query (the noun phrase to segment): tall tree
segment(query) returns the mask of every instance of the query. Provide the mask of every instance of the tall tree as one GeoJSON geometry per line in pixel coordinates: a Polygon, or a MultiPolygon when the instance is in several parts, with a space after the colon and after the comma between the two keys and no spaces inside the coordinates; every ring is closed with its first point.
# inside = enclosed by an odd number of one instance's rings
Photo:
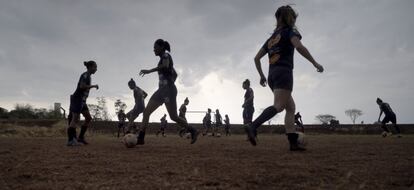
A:
{"type": "Polygon", "coordinates": [[[349,109],[345,111],[345,114],[350,117],[353,123],[354,125],[356,120],[356,119],[362,115],[363,115],[363,112],[361,110],[357,109],[349,109]]]}
{"type": "Polygon", "coordinates": [[[119,99],[117,99],[114,104],[116,113],[117,115],[122,109],[124,112],[127,107],[126,103],[123,102],[119,99]]]}
{"type": "Polygon", "coordinates": [[[336,119],[336,117],[332,115],[328,114],[320,114],[316,116],[315,119],[319,121],[323,124],[328,124],[331,120],[336,119]]]}
{"type": "Polygon", "coordinates": [[[9,113],[9,117],[13,119],[36,119],[37,117],[35,113],[35,111],[32,105],[28,104],[16,104],[14,110],[10,111],[9,113]]]}
{"type": "Polygon", "coordinates": [[[8,110],[1,107],[0,108],[0,119],[5,119],[9,118],[9,114],[8,110]]]}
{"type": "Polygon", "coordinates": [[[109,121],[110,119],[108,111],[106,104],[107,102],[105,97],[103,96],[99,97],[97,97],[97,101],[98,105],[101,110],[101,114],[102,118],[101,119],[105,121],[109,121]]]}

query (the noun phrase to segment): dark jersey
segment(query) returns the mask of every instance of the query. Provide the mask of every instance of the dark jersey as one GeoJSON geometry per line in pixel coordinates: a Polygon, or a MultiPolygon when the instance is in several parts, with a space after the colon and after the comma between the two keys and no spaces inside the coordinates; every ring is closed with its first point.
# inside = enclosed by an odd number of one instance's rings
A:
{"type": "Polygon", "coordinates": [[[206,113],[205,117],[203,119],[204,124],[211,124],[211,117],[210,113],[206,113]]]}
{"type": "Polygon", "coordinates": [[[135,106],[138,107],[142,108],[145,107],[144,98],[144,93],[139,87],[135,87],[133,91],[133,93],[135,101],[135,106]]]}
{"type": "Polygon", "coordinates": [[[174,70],[172,57],[171,57],[169,53],[165,52],[161,57],[159,62],[158,65],[159,67],[165,59],[169,61],[169,64],[167,68],[160,69],[158,72],[159,78],[159,88],[161,88],[161,87],[174,84],[175,81],[177,77],[177,74],[175,70],[174,70]]]}
{"type": "Polygon", "coordinates": [[[215,114],[216,124],[222,124],[222,118],[220,114],[218,113],[219,114],[215,114]]]}
{"type": "Polygon", "coordinates": [[[119,112],[118,115],[118,121],[121,122],[125,122],[126,118],[126,114],[122,112],[119,112]]]}
{"type": "Polygon", "coordinates": [[[285,27],[275,31],[270,38],[266,41],[262,47],[268,55],[269,59],[269,75],[276,67],[286,67],[292,69],[294,68],[293,60],[294,54],[294,47],[290,40],[292,37],[296,36],[300,39],[302,38],[300,34],[296,28],[285,27]]]}
{"type": "Polygon", "coordinates": [[[89,88],[85,89],[81,89],[80,86],[80,84],[85,83],[83,84],[90,85],[91,85],[91,76],[88,72],[84,72],[80,77],[79,82],[78,81],[77,87],[73,95],[73,96],[77,98],[81,98],[82,100],[86,102],[87,97],[88,99],[90,89],[89,88]]]}
{"type": "Polygon", "coordinates": [[[185,118],[186,113],[187,109],[185,104],[182,104],[179,110],[179,117],[185,118]]]}
{"type": "Polygon", "coordinates": [[[245,108],[249,108],[254,107],[253,103],[254,93],[252,89],[253,88],[248,88],[245,93],[244,97],[245,103],[245,108]],[[253,98],[250,101],[246,102],[246,100],[250,99],[248,98],[253,98]]]}
{"type": "Polygon", "coordinates": [[[163,126],[167,125],[168,121],[167,121],[166,117],[163,117],[160,119],[161,123],[162,127],[163,126]]]}
{"type": "Polygon", "coordinates": [[[226,117],[226,119],[224,121],[226,125],[230,125],[230,121],[228,117],[226,117]]]}
{"type": "Polygon", "coordinates": [[[383,102],[383,104],[382,102],[379,106],[381,110],[382,111],[383,111],[385,115],[393,115],[395,114],[388,103],[383,102]]]}
{"type": "Polygon", "coordinates": [[[299,114],[295,114],[295,120],[298,121],[299,121],[300,118],[301,120],[301,115],[299,114]]]}

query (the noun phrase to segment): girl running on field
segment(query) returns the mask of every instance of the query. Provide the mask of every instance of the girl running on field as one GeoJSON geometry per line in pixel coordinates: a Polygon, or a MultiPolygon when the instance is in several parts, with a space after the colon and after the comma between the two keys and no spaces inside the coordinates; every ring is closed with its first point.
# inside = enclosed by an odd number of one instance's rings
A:
{"type": "Polygon", "coordinates": [[[170,44],[168,42],[161,39],[157,39],[154,44],[154,51],[155,55],[160,57],[157,67],[149,70],[141,70],[139,75],[144,76],[153,72],[157,72],[159,77],[159,87],[157,91],[153,94],[148,103],[146,109],[145,107],[142,123],[142,128],[138,136],[138,144],[144,144],[145,132],[148,125],[149,119],[151,114],[159,107],[164,103],[171,119],[179,125],[187,129],[191,134],[191,144],[195,143],[197,139],[198,133],[196,129],[189,125],[185,119],[179,117],[177,113],[177,104],[176,100],[177,94],[177,89],[174,83],[177,77],[177,74],[173,66],[173,61],[171,56],[169,52],[171,52],[170,44]]]}
{"type": "Polygon", "coordinates": [[[297,16],[296,12],[288,5],[277,8],[275,15],[277,22],[276,28],[271,36],[260,49],[255,57],[255,64],[260,77],[260,83],[264,88],[267,82],[273,93],[274,104],[265,109],[258,118],[257,118],[245,128],[248,138],[252,145],[256,146],[256,141],[255,136],[257,128],[280,112],[286,109],[285,124],[285,128],[291,151],[302,150],[306,148],[298,146],[297,140],[298,135],[295,131],[294,122],[295,104],[291,94],[293,87],[293,62],[294,48],[304,57],[311,62],[318,72],[323,72],[323,67],[315,61],[307,49],[301,42],[302,37],[297,30],[295,24],[297,16]],[[268,79],[266,79],[261,66],[261,58],[265,56],[267,53],[269,57],[269,70],[268,79]]]}
{"type": "MultiPolygon", "coordinates": [[[[181,106],[179,110],[179,117],[180,117],[186,120],[187,122],[186,115],[187,107],[186,107],[189,103],[189,101],[188,96],[184,101],[184,102],[181,106]]],[[[181,128],[179,132],[179,136],[182,137],[184,137],[182,136],[186,133],[186,129],[185,128],[181,128]]]]}
{"type": "Polygon", "coordinates": [[[253,114],[255,110],[254,109],[254,94],[253,90],[250,86],[250,82],[247,78],[243,83],[242,86],[246,91],[244,95],[244,102],[242,106],[243,110],[242,117],[243,115],[243,124],[248,124],[252,122],[253,114]]]}
{"type": "Polygon", "coordinates": [[[69,126],[67,130],[68,139],[67,146],[75,146],[80,145],[79,142],[85,145],[90,144],[86,141],[84,136],[90,123],[92,119],[88,107],[86,103],[87,97],[88,99],[90,89],[93,88],[99,89],[99,85],[91,85],[91,75],[96,73],[97,69],[97,65],[95,61],[85,61],[84,64],[88,70],[81,75],[75,91],[70,97],[70,113],[68,117],[69,122],[69,126]],[[79,123],[80,119],[80,113],[84,116],[85,120],[83,126],[82,124],[81,129],[78,139],[76,136],[76,128],[79,123]]]}
{"type": "Polygon", "coordinates": [[[225,124],[225,135],[227,136],[231,136],[230,125],[230,120],[227,114],[226,113],[224,122],[225,124]]]}
{"type": "Polygon", "coordinates": [[[148,94],[137,86],[135,81],[131,78],[129,82],[128,83],[129,88],[133,91],[134,101],[135,99],[135,104],[132,110],[129,111],[126,115],[126,116],[128,119],[128,128],[126,133],[130,133],[131,132],[135,133],[136,131],[136,127],[134,123],[134,120],[143,112],[145,108],[145,104],[144,100],[147,96],[148,94]]]}

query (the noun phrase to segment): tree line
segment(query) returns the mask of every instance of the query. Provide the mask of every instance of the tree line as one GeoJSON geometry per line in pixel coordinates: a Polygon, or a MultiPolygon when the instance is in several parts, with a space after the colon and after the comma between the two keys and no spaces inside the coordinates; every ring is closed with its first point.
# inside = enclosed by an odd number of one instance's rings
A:
{"type": "MultiPolygon", "coordinates": [[[[29,104],[16,104],[12,110],[8,111],[7,109],[0,107],[0,119],[61,119],[66,117],[62,114],[60,110],[49,109],[43,108],[36,108],[29,104]]],[[[96,97],[97,104],[87,104],[93,120],[98,121],[110,121],[111,118],[108,112],[107,105],[106,107],[107,102],[105,97],[96,97]]]]}

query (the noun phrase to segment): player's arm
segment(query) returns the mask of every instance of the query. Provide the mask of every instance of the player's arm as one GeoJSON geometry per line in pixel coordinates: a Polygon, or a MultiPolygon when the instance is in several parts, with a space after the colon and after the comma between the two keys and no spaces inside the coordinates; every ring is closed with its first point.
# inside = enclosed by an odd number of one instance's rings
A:
{"type": "Polygon", "coordinates": [[[381,108],[379,116],[378,121],[380,121],[380,119],[383,113],[383,110],[381,108]]]}
{"type": "Polygon", "coordinates": [[[311,63],[312,63],[315,68],[316,68],[318,72],[323,72],[324,70],[323,66],[316,62],[313,57],[308,50],[301,42],[299,38],[300,37],[294,36],[291,38],[291,42],[298,52],[304,57],[311,63]]]}
{"type": "Polygon", "coordinates": [[[266,55],[266,51],[262,48],[261,48],[256,55],[254,59],[255,65],[258,72],[260,76],[260,84],[264,87],[265,87],[267,82],[261,66],[261,61],[260,61],[262,57],[264,57],[266,55]]]}
{"type": "Polygon", "coordinates": [[[158,66],[152,69],[148,70],[142,70],[140,71],[140,75],[143,76],[146,74],[150,74],[150,73],[158,71],[169,67],[170,63],[170,60],[168,58],[164,57],[163,56],[161,64],[158,66]]]}
{"type": "Polygon", "coordinates": [[[85,90],[93,88],[99,89],[99,86],[97,85],[88,85],[85,81],[81,81],[80,84],[80,89],[85,90]]]}

